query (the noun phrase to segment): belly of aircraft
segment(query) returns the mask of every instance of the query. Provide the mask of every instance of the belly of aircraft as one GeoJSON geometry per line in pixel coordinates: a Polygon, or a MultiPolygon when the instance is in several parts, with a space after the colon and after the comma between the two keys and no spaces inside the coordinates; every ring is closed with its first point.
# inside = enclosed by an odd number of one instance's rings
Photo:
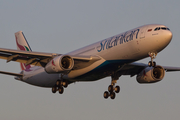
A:
{"type": "Polygon", "coordinates": [[[135,60],[108,60],[110,61],[106,61],[94,69],[84,74],[79,76],[72,79],[72,81],[95,81],[101,79],[105,77],[110,76],[116,71],[121,68],[124,64],[125,63],[130,63],[134,61],[135,60]]]}

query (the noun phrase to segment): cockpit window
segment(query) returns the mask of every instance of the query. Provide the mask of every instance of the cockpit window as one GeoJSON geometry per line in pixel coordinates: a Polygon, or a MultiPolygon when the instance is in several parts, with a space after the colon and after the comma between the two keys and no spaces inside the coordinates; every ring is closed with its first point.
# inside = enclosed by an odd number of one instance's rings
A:
{"type": "Polygon", "coordinates": [[[153,30],[155,31],[160,30],[160,27],[158,27],[153,30]]]}
{"type": "Polygon", "coordinates": [[[163,27],[160,28],[163,30],[167,30],[167,28],[163,27]]]}
{"type": "Polygon", "coordinates": [[[154,31],[161,30],[159,29],[164,30],[171,30],[169,28],[165,27],[158,27],[154,29],[154,31]]]}
{"type": "Polygon", "coordinates": [[[154,31],[157,31],[158,29],[159,28],[155,28],[154,31]]]}

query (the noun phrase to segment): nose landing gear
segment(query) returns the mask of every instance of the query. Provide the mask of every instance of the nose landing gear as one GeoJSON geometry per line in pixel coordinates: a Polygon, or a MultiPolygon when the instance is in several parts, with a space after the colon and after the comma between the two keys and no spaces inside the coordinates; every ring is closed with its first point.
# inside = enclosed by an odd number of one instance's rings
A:
{"type": "Polygon", "coordinates": [[[151,61],[149,61],[148,66],[151,67],[155,67],[156,66],[156,62],[153,61],[153,59],[155,59],[157,55],[157,52],[150,52],[147,54],[151,57],[151,61]]]}

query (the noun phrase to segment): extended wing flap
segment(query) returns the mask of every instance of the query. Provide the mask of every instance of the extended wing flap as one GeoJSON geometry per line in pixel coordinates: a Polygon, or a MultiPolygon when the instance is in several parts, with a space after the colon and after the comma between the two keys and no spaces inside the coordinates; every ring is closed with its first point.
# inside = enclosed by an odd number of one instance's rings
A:
{"type": "Polygon", "coordinates": [[[87,67],[97,61],[101,59],[99,56],[90,56],[92,55],[88,56],[76,55],[70,55],[74,60],[74,65],[73,69],[75,70],[76,69],[81,69],[87,67]]]}
{"type": "Polygon", "coordinates": [[[77,56],[71,55],[70,55],[74,60],[78,60],[87,61],[96,61],[102,59],[100,57],[96,56],[83,56],[75,55],[77,56]]]}

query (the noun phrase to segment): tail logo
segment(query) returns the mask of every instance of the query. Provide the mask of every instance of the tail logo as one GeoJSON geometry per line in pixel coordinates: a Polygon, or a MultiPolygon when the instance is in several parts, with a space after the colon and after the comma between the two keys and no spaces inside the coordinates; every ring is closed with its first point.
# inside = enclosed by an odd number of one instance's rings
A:
{"type": "MultiPolygon", "coordinates": [[[[17,36],[16,38],[16,43],[19,49],[25,51],[30,51],[28,47],[27,46],[23,46],[18,43],[17,36]]],[[[27,65],[26,67],[25,63],[20,63],[21,69],[22,70],[24,70],[28,72],[28,71],[32,71],[30,70],[31,66],[32,65],[27,65]]]]}
{"type": "Polygon", "coordinates": [[[17,38],[16,36],[16,42],[19,49],[25,51],[29,51],[29,48],[27,46],[23,46],[18,43],[17,38]]]}

